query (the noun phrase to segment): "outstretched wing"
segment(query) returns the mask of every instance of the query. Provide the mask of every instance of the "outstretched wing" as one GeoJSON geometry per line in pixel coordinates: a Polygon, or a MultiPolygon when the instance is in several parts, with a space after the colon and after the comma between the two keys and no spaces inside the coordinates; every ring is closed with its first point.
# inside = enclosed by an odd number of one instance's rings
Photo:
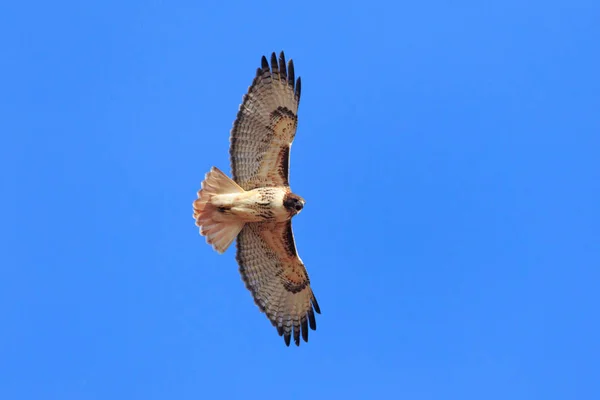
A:
{"type": "Polygon", "coordinates": [[[293,60],[286,65],[284,53],[280,52],[279,61],[273,52],[270,67],[266,57],[262,56],[262,64],[241,104],[231,132],[230,141],[230,156],[233,178],[245,191],[259,187],[278,186],[289,186],[289,162],[290,148],[295,136],[297,124],[297,114],[301,91],[301,82],[300,77],[295,81],[293,60]]]}
{"type": "Polygon", "coordinates": [[[237,259],[243,281],[252,294],[256,303],[261,311],[265,313],[277,330],[280,336],[284,336],[285,343],[289,346],[292,332],[296,346],[300,344],[300,334],[304,341],[308,342],[308,328],[316,330],[315,311],[320,314],[319,306],[310,286],[310,281],[305,267],[297,253],[290,220],[285,222],[263,222],[246,224],[238,236],[237,241],[237,259]]]}

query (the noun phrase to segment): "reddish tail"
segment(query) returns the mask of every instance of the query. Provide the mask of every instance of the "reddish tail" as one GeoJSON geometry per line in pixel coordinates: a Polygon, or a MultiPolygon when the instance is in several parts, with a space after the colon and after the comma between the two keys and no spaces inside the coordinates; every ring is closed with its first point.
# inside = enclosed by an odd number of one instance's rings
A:
{"type": "Polygon", "coordinates": [[[202,183],[202,188],[198,193],[198,199],[193,202],[194,213],[193,216],[196,221],[196,225],[200,228],[200,234],[206,237],[206,241],[219,253],[223,253],[231,244],[243,227],[245,222],[224,218],[222,213],[211,202],[212,197],[220,194],[243,193],[243,189],[216,167],[214,167],[206,174],[205,179],[202,183]]]}

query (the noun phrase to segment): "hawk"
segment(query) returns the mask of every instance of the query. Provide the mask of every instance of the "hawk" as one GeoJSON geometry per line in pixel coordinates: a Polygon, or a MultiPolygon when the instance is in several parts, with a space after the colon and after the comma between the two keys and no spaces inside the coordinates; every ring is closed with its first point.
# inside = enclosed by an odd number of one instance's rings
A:
{"type": "Polygon", "coordinates": [[[302,211],[306,200],[291,191],[289,184],[289,171],[290,149],[296,133],[297,115],[301,92],[301,78],[295,79],[293,60],[286,61],[282,51],[278,57],[273,52],[269,63],[264,55],[253,82],[244,96],[230,134],[230,157],[233,180],[214,166],[206,175],[193,206],[193,215],[200,232],[218,253],[223,253],[236,238],[237,260],[241,277],[259,309],[264,312],[289,347],[292,334],[296,345],[300,345],[300,335],[307,343],[309,328],[316,330],[315,312],[320,314],[320,309],[312,290],[306,269],[297,252],[292,229],[291,219],[302,211]]]}

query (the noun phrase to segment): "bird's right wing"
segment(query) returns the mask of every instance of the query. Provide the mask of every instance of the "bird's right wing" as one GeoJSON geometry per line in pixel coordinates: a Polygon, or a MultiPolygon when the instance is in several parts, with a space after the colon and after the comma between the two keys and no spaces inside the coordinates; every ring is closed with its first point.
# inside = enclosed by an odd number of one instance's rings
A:
{"type": "Polygon", "coordinates": [[[245,191],[259,187],[280,186],[289,186],[289,164],[290,148],[295,136],[297,124],[297,114],[301,91],[301,79],[295,80],[294,65],[291,59],[286,65],[284,53],[282,51],[278,60],[274,52],[271,57],[271,66],[264,55],[252,84],[244,96],[230,135],[230,156],[233,178],[245,191]]]}

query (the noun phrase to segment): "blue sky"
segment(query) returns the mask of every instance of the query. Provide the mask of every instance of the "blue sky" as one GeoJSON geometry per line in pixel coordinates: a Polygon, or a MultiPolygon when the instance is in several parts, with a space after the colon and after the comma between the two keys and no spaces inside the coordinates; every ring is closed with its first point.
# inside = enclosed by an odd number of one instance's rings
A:
{"type": "Polygon", "coordinates": [[[1,77],[0,110],[3,229],[0,234],[0,399],[154,399],[267,398],[538,399],[600,399],[600,325],[598,321],[600,267],[600,77],[600,4],[596,1],[504,1],[494,3],[470,1],[382,2],[210,2],[195,1],[13,2],[0,7],[1,77]],[[308,344],[288,348],[253,303],[240,278],[232,249],[220,257],[199,237],[190,208],[205,172],[214,165],[229,172],[228,135],[238,106],[264,54],[284,49],[303,82],[299,127],[291,158],[291,185],[308,203],[294,224],[297,245],[323,312],[308,344]]]}

